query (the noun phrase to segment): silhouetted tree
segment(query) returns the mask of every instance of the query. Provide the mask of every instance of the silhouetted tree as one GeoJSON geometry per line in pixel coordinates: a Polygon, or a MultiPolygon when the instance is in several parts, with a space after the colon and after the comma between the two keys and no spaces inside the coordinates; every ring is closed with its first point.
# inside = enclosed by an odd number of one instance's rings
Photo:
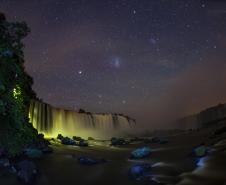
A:
{"type": "Polygon", "coordinates": [[[33,83],[32,78],[25,72],[24,65],[24,55],[23,50],[24,46],[22,40],[30,31],[25,22],[8,22],[5,17],[4,14],[0,13],[0,121],[0,147],[2,146],[7,149],[10,155],[16,155],[22,150],[24,146],[29,144],[36,138],[37,132],[28,121],[28,110],[30,99],[37,97],[31,87],[33,83]]]}

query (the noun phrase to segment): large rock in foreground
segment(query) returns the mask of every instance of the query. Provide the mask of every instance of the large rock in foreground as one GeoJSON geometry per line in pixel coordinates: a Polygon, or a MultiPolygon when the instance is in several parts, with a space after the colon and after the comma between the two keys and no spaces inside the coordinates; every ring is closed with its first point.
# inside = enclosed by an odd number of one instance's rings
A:
{"type": "Polygon", "coordinates": [[[131,153],[131,157],[129,158],[134,159],[140,159],[150,156],[151,152],[151,148],[149,147],[141,147],[143,148],[139,148],[135,150],[131,153]]]}
{"type": "Polygon", "coordinates": [[[23,182],[27,184],[33,184],[35,178],[37,174],[37,170],[36,166],[33,162],[26,160],[22,161],[17,164],[17,177],[23,182]]]}

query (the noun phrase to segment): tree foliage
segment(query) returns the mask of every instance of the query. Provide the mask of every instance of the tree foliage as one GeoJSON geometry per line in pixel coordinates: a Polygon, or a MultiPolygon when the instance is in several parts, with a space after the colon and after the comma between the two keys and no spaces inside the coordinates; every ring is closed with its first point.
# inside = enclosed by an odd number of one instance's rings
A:
{"type": "Polygon", "coordinates": [[[24,45],[21,39],[25,38],[30,31],[25,22],[8,22],[5,17],[4,14],[0,13],[0,147],[2,146],[7,149],[10,155],[15,155],[19,153],[25,146],[33,142],[38,132],[32,127],[27,118],[28,112],[29,103],[31,98],[35,98],[36,96],[32,89],[33,79],[25,72],[24,65],[24,55],[23,51],[24,45]]]}

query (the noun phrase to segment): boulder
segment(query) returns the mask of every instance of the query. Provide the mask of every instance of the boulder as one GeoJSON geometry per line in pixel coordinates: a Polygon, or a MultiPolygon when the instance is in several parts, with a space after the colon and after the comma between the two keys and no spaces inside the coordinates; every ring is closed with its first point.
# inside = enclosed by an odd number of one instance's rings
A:
{"type": "Polygon", "coordinates": [[[73,140],[77,141],[81,141],[85,139],[81,139],[83,138],[77,136],[73,136],[73,140]]]}
{"type": "Polygon", "coordinates": [[[111,144],[112,146],[116,146],[125,145],[126,143],[125,139],[121,138],[117,138],[113,137],[112,139],[111,137],[111,144]]]}
{"type": "Polygon", "coordinates": [[[207,147],[205,145],[201,145],[193,149],[193,152],[196,157],[202,157],[206,155],[207,153],[207,147]]]}
{"type": "Polygon", "coordinates": [[[44,134],[40,133],[39,133],[37,137],[39,138],[37,139],[42,139],[40,140],[44,139],[44,134]]]}
{"type": "Polygon", "coordinates": [[[129,170],[129,177],[134,180],[140,180],[146,177],[150,177],[150,175],[151,165],[149,164],[140,164],[132,166],[129,170]]]}
{"type": "Polygon", "coordinates": [[[131,157],[133,159],[141,159],[147,157],[151,154],[151,148],[149,147],[141,147],[143,148],[139,148],[133,151],[132,150],[131,157]]]}
{"type": "Polygon", "coordinates": [[[15,167],[15,166],[12,165],[8,167],[8,172],[12,174],[16,174],[17,172],[17,171],[15,167]]]}
{"type": "Polygon", "coordinates": [[[85,147],[89,146],[88,145],[88,142],[84,140],[80,140],[82,141],[79,141],[78,146],[85,147]]]}
{"type": "Polygon", "coordinates": [[[37,174],[37,170],[36,166],[33,162],[26,160],[19,162],[16,167],[17,169],[17,175],[18,179],[27,184],[33,184],[35,178],[37,174]]]}
{"type": "Polygon", "coordinates": [[[64,137],[60,134],[58,134],[57,139],[62,140],[64,137]]]}
{"type": "Polygon", "coordinates": [[[25,155],[30,158],[41,158],[43,154],[44,153],[40,150],[38,149],[28,148],[30,149],[25,149],[25,155]]]}
{"type": "Polygon", "coordinates": [[[76,145],[76,142],[74,140],[69,138],[70,137],[63,137],[65,138],[61,139],[61,143],[65,145],[76,145]]]}
{"type": "Polygon", "coordinates": [[[9,167],[10,165],[10,163],[8,159],[6,158],[2,159],[0,159],[0,167],[9,167]]]}

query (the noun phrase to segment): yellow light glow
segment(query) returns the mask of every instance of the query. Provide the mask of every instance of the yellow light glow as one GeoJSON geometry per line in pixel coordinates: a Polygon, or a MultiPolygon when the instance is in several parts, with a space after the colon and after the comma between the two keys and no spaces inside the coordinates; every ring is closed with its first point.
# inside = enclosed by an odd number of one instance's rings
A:
{"type": "Polygon", "coordinates": [[[21,91],[21,89],[19,85],[15,85],[17,86],[13,89],[13,97],[16,99],[20,99],[22,94],[21,91]]]}

